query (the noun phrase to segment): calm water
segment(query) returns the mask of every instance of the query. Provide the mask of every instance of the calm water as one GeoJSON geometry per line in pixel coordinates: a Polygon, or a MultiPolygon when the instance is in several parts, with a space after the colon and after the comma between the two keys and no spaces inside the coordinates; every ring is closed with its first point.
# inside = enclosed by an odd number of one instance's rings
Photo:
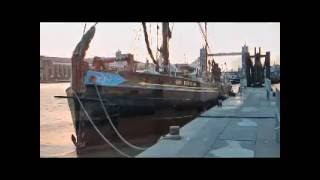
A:
{"type": "Polygon", "coordinates": [[[66,96],[65,90],[71,83],[56,83],[52,84],[40,84],[40,157],[60,156],[74,151],[75,149],[70,137],[74,132],[71,115],[66,99],[54,98],[54,96],[59,95],[66,96]]]}
{"type": "MultiPolygon", "coordinates": [[[[40,157],[76,157],[75,148],[71,140],[71,134],[74,134],[74,130],[72,122],[71,114],[66,99],[58,98],[53,97],[59,95],[66,96],[65,90],[69,85],[71,83],[55,83],[53,84],[40,84],[40,157]]],[[[234,92],[238,92],[239,85],[234,85],[233,88],[234,92]]],[[[277,84],[272,87],[280,89],[280,84],[277,84]]]]}
{"type": "MultiPolygon", "coordinates": [[[[55,83],[51,84],[40,84],[40,157],[78,157],[75,151],[75,147],[71,140],[71,134],[75,134],[70,111],[68,104],[67,99],[63,98],[54,98],[54,96],[66,96],[65,90],[69,87],[70,83],[55,83]]],[[[104,151],[98,150],[87,153],[81,157],[123,157],[113,150],[102,150],[104,151]]],[[[128,147],[118,147],[123,151],[128,154],[134,155],[140,152],[136,151],[128,147]]]]}

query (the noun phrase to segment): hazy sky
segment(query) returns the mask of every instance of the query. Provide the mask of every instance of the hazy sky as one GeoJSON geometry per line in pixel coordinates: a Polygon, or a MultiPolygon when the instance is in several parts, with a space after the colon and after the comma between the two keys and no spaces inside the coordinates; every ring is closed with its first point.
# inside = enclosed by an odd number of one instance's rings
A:
{"type": "MultiPolygon", "coordinates": [[[[221,52],[241,52],[241,48],[246,42],[252,54],[254,47],[262,47],[262,52],[271,51],[271,64],[275,61],[280,64],[280,23],[208,23],[207,27],[208,31],[208,40],[210,48],[214,53],[221,52]]],[[[132,53],[137,61],[145,62],[146,58],[150,59],[146,47],[141,23],[98,23],[96,27],[96,33],[91,43],[86,57],[101,56],[107,57],[110,56],[115,56],[115,52],[119,49],[124,53],[132,53]]],[[[45,56],[66,57],[71,57],[74,49],[76,45],[80,40],[83,33],[84,23],[40,23],[40,54],[45,56]]],[[[172,38],[170,41],[170,59],[171,63],[183,63],[187,61],[189,63],[195,60],[200,55],[200,49],[204,44],[204,40],[201,34],[198,23],[180,23],[170,23],[170,27],[173,27],[172,38]]],[[[214,59],[219,63],[227,62],[229,68],[237,68],[240,63],[240,57],[234,56],[228,57],[218,57],[214,59]]],[[[154,55],[156,51],[157,43],[156,23],[147,23],[148,32],[150,33],[150,24],[151,26],[151,36],[149,36],[154,55]]],[[[161,44],[161,28],[159,31],[159,47],[161,44]]],[[[87,30],[92,24],[94,23],[87,23],[87,30]]],[[[204,23],[201,24],[204,28],[204,23]]]]}

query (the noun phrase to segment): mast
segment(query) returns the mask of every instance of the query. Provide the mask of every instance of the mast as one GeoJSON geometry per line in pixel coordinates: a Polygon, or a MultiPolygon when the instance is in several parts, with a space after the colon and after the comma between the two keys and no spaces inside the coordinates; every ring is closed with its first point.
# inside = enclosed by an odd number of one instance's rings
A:
{"type": "Polygon", "coordinates": [[[206,61],[205,59],[206,65],[205,69],[206,67],[206,74],[208,70],[207,68],[208,58],[208,45],[207,40],[208,42],[207,35],[207,24],[205,21],[205,43],[206,41],[205,49],[206,57],[205,55],[206,61]]]}
{"type": "Polygon", "coordinates": [[[163,22],[162,25],[162,33],[163,41],[161,51],[162,56],[164,61],[163,60],[164,71],[165,73],[169,73],[169,63],[170,65],[169,58],[169,46],[168,42],[171,37],[171,32],[169,28],[169,23],[167,22],[163,22]]]}

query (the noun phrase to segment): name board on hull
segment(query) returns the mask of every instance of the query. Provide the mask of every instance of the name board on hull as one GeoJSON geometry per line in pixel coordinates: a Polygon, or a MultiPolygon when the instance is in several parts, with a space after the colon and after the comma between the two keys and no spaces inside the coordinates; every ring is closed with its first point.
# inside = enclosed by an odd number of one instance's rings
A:
{"type": "Polygon", "coordinates": [[[101,72],[93,71],[89,71],[91,70],[87,71],[84,77],[84,82],[86,85],[91,84],[93,84],[92,80],[94,79],[97,85],[106,86],[116,86],[124,82],[125,80],[123,77],[118,74],[114,73],[101,72]]]}

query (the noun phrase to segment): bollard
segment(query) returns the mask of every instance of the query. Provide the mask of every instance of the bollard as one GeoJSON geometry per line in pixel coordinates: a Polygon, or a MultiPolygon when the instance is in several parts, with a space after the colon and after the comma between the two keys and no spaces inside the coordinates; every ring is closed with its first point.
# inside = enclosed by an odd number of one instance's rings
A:
{"type": "Polygon", "coordinates": [[[180,127],[178,126],[170,126],[169,129],[169,134],[159,139],[161,140],[166,139],[175,140],[179,140],[183,137],[180,136],[180,127]]]}
{"type": "Polygon", "coordinates": [[[222,107],[222,99],[218,99],[218,107],[222,107]]]}
{"type": "Polygon", "coordinates": [[[179,135],[180,133],[180,127],[178,126],[170,126],[169,129],[169,134],[172,135],[179,135]]]}

